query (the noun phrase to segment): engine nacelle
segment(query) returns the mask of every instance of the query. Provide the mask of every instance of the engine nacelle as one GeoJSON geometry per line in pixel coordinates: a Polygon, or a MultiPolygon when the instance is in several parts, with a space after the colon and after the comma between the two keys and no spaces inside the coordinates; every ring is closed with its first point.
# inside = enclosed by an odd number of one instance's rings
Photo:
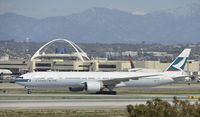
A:
{"type": "Polygon", "coordinates": [[[69,90],[72,91],[83,91],[84,89],[84,87],[69,87],[69,90]]]}
{"type": "Polygon", "coordinates": [[[103,83],[98,81],[88,81],[86,82],[85,83],[85,90],[90,93],[95,93],[100,91],[103,87],[103,83]]]}

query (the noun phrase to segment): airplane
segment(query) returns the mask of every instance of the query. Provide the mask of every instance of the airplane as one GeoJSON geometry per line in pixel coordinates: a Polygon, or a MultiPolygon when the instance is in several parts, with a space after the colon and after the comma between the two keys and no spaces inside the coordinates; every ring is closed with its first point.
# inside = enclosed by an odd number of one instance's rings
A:
{"type": "Polygon", "coordinates": [[[0,69],[0,83],[2,83],[5,78],[10,78],[12,74],[12,72],[10,70],[6,69],[0,69]]]}
{"type": "Polygon", "coordinates": [[[10,70],[6,69],[0,69],[0,74],[3,75],[11,75],[12,73],[10,70]]]}
{"type": "Polygon", "coordinates": [[[188,76],[183,70],[190,53],[191,49],[184,49],[182,53],[174,60],[164,72],[151,73],[129,72],[57,72],[53,71],[49,72],[35,72],[29,73],[16,77],[16,78],[15,82],[20,85],[25,86],[26,90],[27,88],[27,93],[30,94],[31,92],[31,88],[55,88],[64,87],[69,88],[70,91],[84,91],[84,89],[87,93],[106,94],[113,94],[113,95],[117,94],[117,92],[112,90],[115,88],[124,87],[150,86],[154,86],[171,83],[175,82],[176,80],[184,78],[188,76]]]}

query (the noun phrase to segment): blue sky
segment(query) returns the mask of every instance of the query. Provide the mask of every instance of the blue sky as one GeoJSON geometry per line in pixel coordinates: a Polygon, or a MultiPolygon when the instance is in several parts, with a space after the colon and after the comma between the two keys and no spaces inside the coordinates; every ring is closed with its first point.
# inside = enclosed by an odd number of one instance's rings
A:
{"type": "Polygon", "coordinates": [[[191,4],[200,4],[200,0],[0,0],[0,14],[2,14],[8,12],[12,12],[24,15],[38,18],[42,18],[52,16],[66,16],[73,13],[78,13],[90,8],[95,7],[103,7],[112,9],[113,8],[118,9],[124,11],[139,13],[144,14],[142,13],[147,13],[155,11],[166,10],[178,8],[183,7],[185,7],[191,4]]]}

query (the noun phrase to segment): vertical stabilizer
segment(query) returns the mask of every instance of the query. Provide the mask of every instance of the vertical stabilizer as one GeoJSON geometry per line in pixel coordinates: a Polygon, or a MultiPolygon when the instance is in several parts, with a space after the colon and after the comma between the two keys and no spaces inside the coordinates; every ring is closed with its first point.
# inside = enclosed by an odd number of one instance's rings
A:
{"type": "Polygon", "coordinates": [[[181,54],[177,57],[176,58],[169,66],[165,71],[183,71],[184,68],[186,64],[188,58],[190,54],[191,49],[189,48],[187,48],[183,50],[181,54]]]}
{"type": "Polygon", "coordinates": [[[129,53],[129,60],[131,67],[131,69],[135,68],[135,66],[132,59],[131,55],[129,53]]]}

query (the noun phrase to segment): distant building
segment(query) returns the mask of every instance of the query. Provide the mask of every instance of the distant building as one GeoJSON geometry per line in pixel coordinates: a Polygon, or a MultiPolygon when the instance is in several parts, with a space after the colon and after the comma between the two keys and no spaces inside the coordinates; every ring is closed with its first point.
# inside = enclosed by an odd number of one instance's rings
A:
{"type": "Polygon", "coordinates": [[[159,57],[160,56],[166,56],[167,54],[167,52],[145,52],[145,54],[150,54],[150,55],[159,57]]]}
{"type": "Polygon", "coordinates": [[[106,58],[110,59],[111,58],[119,58],[119,57],[123,58],[124,57],[128,57],[130,54],[130,56],[134,56],[134,57],[138,56],[138,52],[134,51],[125,51],[123,52],[106,52],[106,58]]]}
{"type": "Polygon", "coordinates": [[[8,61],[9,59],[9,55],[6,54],[6,55],[0,57],[0,61],[8,61]]]}
{"type": "Polygon", "coordinates": [[[138,56],[138,52],[134,51],[124,51],[126,52],[122,52],[122,56],[128,57],[130,55],[131,56],[135,56],[133,57],[138,56]]]}
{"type": "Polygon", "coordinates": [[[106,56],[106,58],[111,58],[120,57],[121,55],[121,53],[117,52],[105,52],[106,56]]]}

